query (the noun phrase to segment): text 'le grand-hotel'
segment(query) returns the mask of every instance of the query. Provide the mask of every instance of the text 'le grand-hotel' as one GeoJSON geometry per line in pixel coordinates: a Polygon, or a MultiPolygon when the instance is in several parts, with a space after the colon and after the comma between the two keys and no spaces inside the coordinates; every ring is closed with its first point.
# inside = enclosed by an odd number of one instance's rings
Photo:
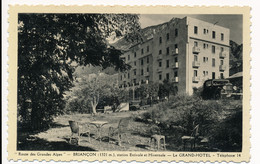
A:
{"type": "Polygon", "coordinates": [[[162,83],[165,79],[175,83],[174,84],[179,93],[184,93],[193,94],[193,88],[202,86],[205,80],[210,79],[217,79],[229,77],[229,50],[230,32],[228,28],[221,27],[221,26],[189,17],[181,19],[176,18],[162,25],[159,30],[153,32],[153,36],[142,43],[137,44],[129,48],[122,56],[127,64],[131,65],[131,69],[125,72],[119,74],[119,87],[122,88],[138,87],[138,86],[152,82],[157,82],[162,83]]]}

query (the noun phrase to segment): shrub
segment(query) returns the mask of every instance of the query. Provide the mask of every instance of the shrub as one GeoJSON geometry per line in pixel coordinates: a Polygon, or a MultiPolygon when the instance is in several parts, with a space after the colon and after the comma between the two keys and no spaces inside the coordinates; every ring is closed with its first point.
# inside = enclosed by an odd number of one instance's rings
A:
{"type": "Polygon", "coordinates": [[[234,151],[235,146],[239,147],[241,142],[242,134],[240,124],[241,126],[242,119],[236,111],[239,111],[235,105],[230,102],[225,101],[224,104],[221,99],[220,101],[204,100],[196,96],[177,95],[179,96],[172,97],[168,102],[164,102],[150,108],[147,112],[143,113],[141,117],[145,122],[149,123],[157,124],[167,136],[175,138],[176,142],[180,140],[181,136],[186,135],[191,135],[193,128],[197,125],[199,125],[199,130],[200,136],[208,137],[217,144],[214,145],[224,150],[225,149],[230,148],[230,151],[234,151]],[[229,147],[224,147],[220,144],[229,145],[229,147]],[[225,143],[228,142],[229,144],[225,143]]]}

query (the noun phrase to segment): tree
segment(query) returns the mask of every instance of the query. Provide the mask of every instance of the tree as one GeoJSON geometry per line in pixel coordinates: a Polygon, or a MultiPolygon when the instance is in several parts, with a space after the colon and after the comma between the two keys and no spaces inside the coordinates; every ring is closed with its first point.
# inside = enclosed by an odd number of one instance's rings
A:
{"type": "Polygon", "coordinates": [[[145,84],[140,86],[140,87],[136,89],[137,94],[139,97],[149,99],[149,101],[152,101],[154,98],[155,100],[158,95],[159,88],[159,84],[157,83],[150,82],[149,84],[145,84]]]}
{"type": "Polygon", "coordinates": [[[18,114],[19,120],[23,123],[27,122],[34,129],[40,129],[49,124],[53,116],[63,112],[64,106],[64,92],[72,86],[73,77],[73,73],[76,65],[86,65],[90,64],[94,66],[101,66],[102,68],[113,67],[117,70],[125,70],[129,68],[119,56],[123,53],[108,44],[108,38],[112,35],[119,37],[125,36],[128,40],[135,39],[135,32],[139,32],[140,26],[138,19],[138,15],[122,14],[19,14],[18,17],[18,114]]]}
{"type": "Polygon", "coordinates": [[[158,93],[159,97],[164,98],[164,97],[168,97],[168,99],[170,94],[176,95],[175,94],[177,93],[176,88],[173,82],[167,81],[169,80],[164,80],[162,84],[159,85],[159,89],[158,93]]]}
{"type": "MultiPolygon", "coordinates": [[[[90,113],[96,114],[96,108],[101,101],[107,101],[105,100],[112,101],[117,101],[116,99],[119,93],[119,89],[117,85],[117,75],[107,75],[102,73],[100,74],[90,74],[84,77],[81,76],[81,80],[77,82],[74,83],[74,87],[72,88],[70,93],[68,93],[68,97],[67,100],[69,106],[66,108],[70,110],[78,111],[78,109],[73,107],[83,106],[87,107],[83,109],[81,109],[83,113],[86,109],[87,108],[91,108],[91,110],[87,110],[87,112],[92,112],[90,113]],[[72,104],[75,106],[71,106],[71,102],[75,102],[75,98],[77,100],[76,104],[72,104]]],[[[105,105],[112,105],[113,103],[114,102],[109,102],[109,103],[105,105]]]]}

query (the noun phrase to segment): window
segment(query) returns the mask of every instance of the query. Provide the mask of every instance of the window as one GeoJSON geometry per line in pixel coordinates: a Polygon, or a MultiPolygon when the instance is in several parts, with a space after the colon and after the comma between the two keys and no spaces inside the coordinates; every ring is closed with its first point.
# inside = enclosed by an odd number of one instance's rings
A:
{"type": "Polygon", "coordinates": [[[214,31],[212,31],[212,37],[214,40],[216,36],[216,32],[214,31]]]}
{"type": "Polygon", "coordinates": [[[166,68],[169,68],[169,60],[166,60],[166,68]]]}
{"type": "Polygon", "coordinates": [[[162,76],[163,75],[159,74],[159,80],[162,80],[162,76]]]}
{"type": "Polygon", "coordinates": [[[215,79],[215,72],[212,72],[212,79],[215,79]]]}
{"type": "Polygon", "coordinates": [[[222,48],[221,46],[221,52],[225,51],[224,50],[223,46],[222,48]]]}
{"type": "Polygon", "coordinates": [[[206,33],[206,29],[204,27],[203,32],[205,35],[206,33]]]}
{"type": "Polygon", "coordinates": [[[223,79],[224,79],[224,74],[222,73],[220,73],[220,78],[223,79]]]}
{"type": "Polygon", "coordinates": [[[136,79],[134,79],[134,84],[136,84],[136,79]]]}
{"type": "Polygon", "coordinates": [[[169,77],[169,73],[166,74],[166,79],[169,80],[170,78],[169,77]]]}
{"type": "Polygon", "coordinates": [[[203,76],[208,76],[208,71],[203,71],[203,76]]]}
{"type": "Polygon", "coordinates": [[[136,65],[136,60],[134,63],[135,67],[136,65]]]}
{"type": "Polygon", "coordinates": [[[142,50],[141,48],[141,54],[145,53],[144,52],[143,48],[142,50]]]}
{"type": "Polygon", "coordinates": [[[225,34],[221,33],[221,41],[224,41],[224,35],[225,34]]]}
{"type": "Polygon", "coordinates": [[[174,61],[176,62],[174,63],[178,62],[178,58],[176,56],[174,61]]]}
{"type": "Polygon", "coordinates": [[[205,50],[206,48],[206,44],[204,42],[203,47],[205,50]]]}
{"type": "Polygon", "coordinates": [[[143,75],[143,69],[141,69],[141,75],[143,75]]]}
{"type": "Polygon", "coordinates": [[[130,74],[128,72],[128,80],[130,78],[130,74]]]}
{"type": "Polygon", "coordinates": [[[160,60],[159,65],[160,68],[162,66],[162,62],[160,60]]]}
{"type": "Polygon", "coordinates": [[[147,52],[149,52],[149,46],[147,46],[147,52]]]}
{"type": "Polygon", "coordinates": [[[174,73],[174,77],[178,77],[178,72],[176,70],[174,73]]]}
{"type": "Polygon", "coordinates": [[[141,65],[143,65],[143,59],[141,59],[141,65]]]}
{"type": "Polygon", "coordinates": [[[167,47],[166,52],[167,55],[169,55],[169,47],[167,47]]]}
{"type": "Polygon", "coordinates": [[[134,56],[136,59],[136,53],[135,51],[134,56]]]}
{"type": "Polygon", "coordinates": [[[134,70],[134,75],[136,75],[136,70],[134,70]]]}
{"type": "Polygon", "coordinates": [[[194,70],[194,77],[197,77],[198,75],[198,71],[196,70],[194,70]]]}
{"type": "Polygon", "coordinates": [[[162,50],[159,50],[159,55],[162,54],[162,50]]]}
{"type": "Polygon", "coordinates": [[[147,63],[149,63],[149,57],[147,57],[147,63]]]}
{"type": "Polygon", "coordinates": [[[194,41],[194,46],[197,47],[198,47],[198,42],[196,41],[194,41]]]}
{"type": "Polygon", "coordinates": [[[178,44],[176,44],[174,46],[176,50],[178,48],[178,44]]]}
{"type": "Polygon", "coordinates": [[[194,55],[194,61],[198,61],[198,56],[196,55],[194,55]]]}
{"type": "Polygon", "coordinates": [[[212,61],[212,67],[215,67],[215,58],[213,58],[212,61]]]}
{"type": "Polygon", "coordinates": [[[169,40],[169,33],[167,33],[167,40],[169,40]]]}
{"type": "Polygon", "coordinates": [[[206,63],[208,62],[208,57],[203,57],[203,62],[206,63]]]}
{"type": "Polygon", "coordinates": [[[159,42],[161,45],[162,41],[162,37],[159,38],[159,42]]]}
{"type": "Polygon", "coordinates": [[[220,65],[224,65],[224,60],[220,60],[220,65]]]}
{"type": "Polygon", "coordinates": [[[177,38],[178,34],[178,29],[175,29],[175,35],[177,38]]]}
{"type": "Polygon", "coordinates": [[[196,26],[194,26],[194,34],[198,34],[198,27],[196,26]]]}
{"type": "Polygon", "coordinates": [[[149,72],[149,67],[147,67],[146,71],[149,72]]]}
{"type": "Polygon", "coordinates": [[[216,46],[212,45],[212,53],[215,54],[215,47],[216,46]]]}

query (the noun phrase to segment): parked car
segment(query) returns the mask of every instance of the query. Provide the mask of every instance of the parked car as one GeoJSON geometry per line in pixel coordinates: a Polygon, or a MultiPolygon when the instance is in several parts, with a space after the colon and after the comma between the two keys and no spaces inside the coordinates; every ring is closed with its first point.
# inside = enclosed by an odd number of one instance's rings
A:
{"type": "Polygon", "coordinates": [[[230,82],[229,80],[225,79],[209,79],[211,80],[207,80],[204,82],[202,95],[203,99],[214,99],[227,98],[232,96],[233,90],[233,86],[230,82]]]}
{"type": "Polygon", "coordinates": [[[129,105],[131,106],[129,108],[131,112],[132,111],[140,110],[140,105],[141,101],[139,100],[133,100],[135,101],[131,101],[129,105]]]}

